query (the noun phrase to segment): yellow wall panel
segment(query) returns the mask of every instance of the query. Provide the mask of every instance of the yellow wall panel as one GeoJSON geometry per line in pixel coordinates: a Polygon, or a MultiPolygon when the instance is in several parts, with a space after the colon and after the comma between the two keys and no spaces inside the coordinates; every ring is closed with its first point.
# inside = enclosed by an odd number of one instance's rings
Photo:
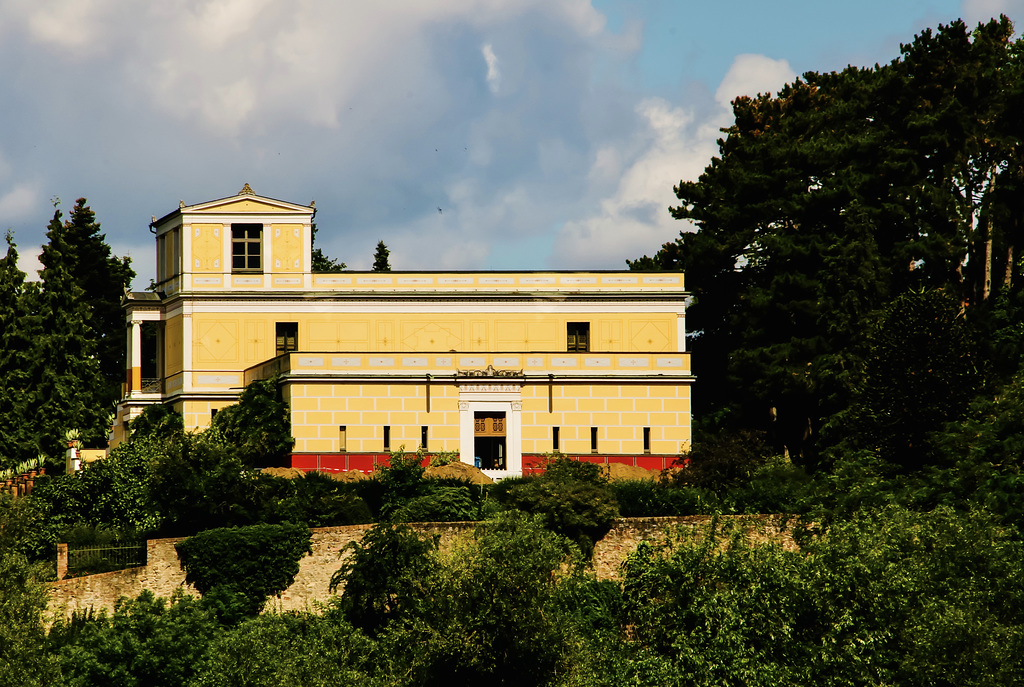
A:
{"type": "Polygon", "coordinates": [[[228,230],[223,224],[192,224],[192,235],[191,239],[192,255],[192,265],[190,265],[190,271],[198,273],[221,272],[227,271],[226,258],[224,254],[224,232],[228,230]]]}
{"type": "Polygon", "coordinates": [[[299,272],[303,270],[302,262],[303,254],[303,226],[299,224],[271,224],[271,253],[274,261],[273,272],[299,272]]]}
{"type": "Polygon", "coordinates": [[[239,325],[237,320],[229,319],[217,319],[193,317],[193,324],[196,334],[196,343],[194,355],[195,362],[200,364],[221,363],[239,363],[239,348],[238,341],[239,325]]]}
{"type": "Polygon", "coordinates": [[[427,321],[404,319],[401,325],[403,351],[446,351],[464,349],[464,333],[465,323],[453,320],[427,321]]]}
{"type": "Polygon", "coordinates": [[[165,377],[182,371],[183,360],[182,353],[182,317],[170,318],[165,324],[164,331],[164,355],[165,377]]]}
{"type": "Polygon", "coordinates": [[[244,365],[270,358],[274,352],[267,334],[268,327],[267,322],[261,319],[246,319],[245,324],[245,339],[244,343],[245,353],[244,365]]]}

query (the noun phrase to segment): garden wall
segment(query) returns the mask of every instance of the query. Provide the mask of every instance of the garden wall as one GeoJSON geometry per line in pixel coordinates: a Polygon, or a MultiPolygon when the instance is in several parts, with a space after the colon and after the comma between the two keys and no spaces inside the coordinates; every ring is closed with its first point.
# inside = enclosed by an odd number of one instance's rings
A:
{"type": "MultiPolygon", "coordinates": [[[[91,608],[112,611],[119,596],[135,597],[148,588],[158,596],[169,597],[174,590],[180,588],[188,594],[197,595],[194,589],[185,583],[174,545],[181,538],[148,540],[147,545],[148,564],[140,567],[67,579],[53,583],[50,606],[51,612],[68,616],[75,611],[91,608]]],[[[329,580],[340,565],[340,553],[349,542],[358,541],[372,525],[356,525],[312,529],[312,554],[303,558],[293,584],[278,598],[271,599],[267,607],[276,610],[301,610],[313,608],[316,602],[330,599],[329,580]]],[[[711,522],[711,516],[687,516],[651,518],[623,518],[618,520],[606,537],[595,545],[594,566],[598,578],[613,579],[626,556],[643,540],[659,541],[664,539],[666,531],[674,527],[697,530],[711,522]]],[[[788,548],[795,546],[782,517],[774,514],[752,516],[721,516],[722,521],[735,521],[746,529],[754,540],[775,541],[788,548]]],[[[425,523],[411,525],[420,532],[440,535],[442,546],[450,545],[454,538],[471,533],[476,523],[425,523]]]]}

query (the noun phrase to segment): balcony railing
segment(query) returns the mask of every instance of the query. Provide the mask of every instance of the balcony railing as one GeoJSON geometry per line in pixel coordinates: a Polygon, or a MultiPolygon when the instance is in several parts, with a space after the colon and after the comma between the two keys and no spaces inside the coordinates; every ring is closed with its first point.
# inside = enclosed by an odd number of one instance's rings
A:
{"type": "Polygon", "coordinates": [[[163,378],[142,378],[140,391],[141,393],[156,394],[163,393],[163,378]]]}

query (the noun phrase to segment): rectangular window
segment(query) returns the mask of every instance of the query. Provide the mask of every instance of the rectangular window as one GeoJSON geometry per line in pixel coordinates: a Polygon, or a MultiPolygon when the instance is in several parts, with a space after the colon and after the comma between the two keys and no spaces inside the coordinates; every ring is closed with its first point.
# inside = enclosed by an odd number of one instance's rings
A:
{"type": "Polygon", "coordinates": [[[287,352],[297,351],[298,324],[295,322],[278,322],[276,325],[276,354],[280,355],[287,352]]]}
{"type": "Polygon", "coordinates": [[[262,270],[261,252],[263,224],[231,224],[232,236],[232,272],[258,272],[262,270]]]}
{"type": "Polygon", "coordinates": [[[592,453],[597,453],[598,449],[598,427],[592,427],[590,432],[591,436],[591,449],[592,453]]]}
{"type": "Polygon", "coordinates": [[[643,452],[648,455],[651,451],[650,436],[650,427],[643,427],[643,452]]]}
{"type": "Polygon", "coordinates": [[[347,426],[339,426],[339,452],[347,452],[347,426]]]}
{"type": "Polygon", "coordinates": [[[567,352],[584,352],[589,351],[589,340],[590,322],[567,322],[567,352]]]}
{"type": "Polygon", "coordinates": [[[390,451],[390,426],[383,426],[383,449],[386,453],[390,451]]]}
{"type": "Polygon", "coordinates": [[[552,427],[552,451],[556,453],[560,451],[560,428],[556,426],[552,427]]]}
{"type": "Polygon", "coordinates": [[[421,426],[421,440],[420,445],[423,450],[427,450],[428,446],[428,426],[421,426]]]}

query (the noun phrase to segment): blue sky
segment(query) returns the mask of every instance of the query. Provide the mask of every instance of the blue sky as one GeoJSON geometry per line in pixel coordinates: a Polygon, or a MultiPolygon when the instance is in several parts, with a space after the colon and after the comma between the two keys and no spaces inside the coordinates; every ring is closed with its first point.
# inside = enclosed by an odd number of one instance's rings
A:
{"type": "Polygon", "coordinates": [[[387,242],[396,269],[614,269],[674,238],[683,227],[668,216],[673,183],[696,177],[715,153],[719,127],[729,125],[731,98],[775,89],[804,72],[889,62],[921,30],[962,17],[972,24],[1003,12],[1024,27],[1024,0],[797,1],[453,0],[390,0],[372,3],[343,0],[167,0],[156,4],[121,0],[0,0],[0,229],[13,228],[25,268],[31,272],[56,197],[65,209],[86,195],[116,253],[131,255],[142,289],[153,275],[153,246],[147,223],[178,206],[231,195],[248,182],[257,193],[298,202],[317,201],[320,246],[355,269],[368,269],[377,240],[387,242]]]}

